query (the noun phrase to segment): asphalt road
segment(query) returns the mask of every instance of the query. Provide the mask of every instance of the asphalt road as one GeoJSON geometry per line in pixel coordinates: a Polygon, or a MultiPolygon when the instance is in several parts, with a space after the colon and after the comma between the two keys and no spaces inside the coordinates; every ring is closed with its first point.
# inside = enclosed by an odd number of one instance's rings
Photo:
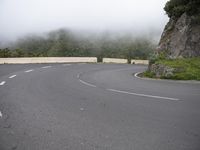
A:
{"type": "Polygon", "coordinates": [[[200,150],[200,84],[169,81],[139,79],[133,76],[134,73],[144,71],[147,66],[135,65],[95,64],[37,64],[33,65],[0,65],[0,150],[94,150],[200,150]]]}

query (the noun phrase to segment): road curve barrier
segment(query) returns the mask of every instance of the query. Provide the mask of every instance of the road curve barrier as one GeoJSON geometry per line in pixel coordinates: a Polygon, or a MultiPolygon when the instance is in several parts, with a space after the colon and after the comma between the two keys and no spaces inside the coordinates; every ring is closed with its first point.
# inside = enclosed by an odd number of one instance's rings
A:
{"type": "Polygon", "coordinates": [[[43,63],[97,63],[97,58],[95,57],[27,57],[23,58],[0,58],[0,64],[26,64],[43,63]]]}
{"type": "MultiPolygon", "coordinates": [[[[112,58],[103,58],[103,61],[101,62],[106,63],[114,63],[123,64],[127,64],[128,62],[128,60],[126,59],[112,58]]],[[[138,60],[132,59],[131,62],[131,64],[139,64],[148,65],[149,64],[149,60],[138,60]]]]}
{"type": "Polygon", "coordinates": [[[149,60],[131,60],[131,64],[139,64],[148,65],[149,64],[149,60]]]}
{"type": "Polygon", "coordinates": [[[103,61],[101,62],[106,63],[113,63],[126,64],[128,63],[127,59],[111,58],[103,58],[103,61]]]}

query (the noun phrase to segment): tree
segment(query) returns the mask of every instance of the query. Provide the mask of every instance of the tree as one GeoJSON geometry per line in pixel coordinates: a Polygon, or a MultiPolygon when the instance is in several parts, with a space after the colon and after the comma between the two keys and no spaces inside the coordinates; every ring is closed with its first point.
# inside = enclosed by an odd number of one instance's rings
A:
{"type": "Polygon", "coordinates": [[[14,49],[16,50],[11,50],[11,57],[22,57],[26,56],[25,52],[23,50],[19,49],[14,49]]]}
{"type": "Polygon", "coordinates": [[[172,17],[178,18],[179,17],[184,13],[186,13],[191,16],[194,15],[200,15],[200,0],[171,0],[167,2],[164,8],[164,9],[169,17],[171,18],[172,17]]]}
{"type": "Polygon", "coordinates": [[[0,49],[0,57],[5,58],[11,57],[11,50],[10,50],[7,48],[3,49],[0,49]]]}

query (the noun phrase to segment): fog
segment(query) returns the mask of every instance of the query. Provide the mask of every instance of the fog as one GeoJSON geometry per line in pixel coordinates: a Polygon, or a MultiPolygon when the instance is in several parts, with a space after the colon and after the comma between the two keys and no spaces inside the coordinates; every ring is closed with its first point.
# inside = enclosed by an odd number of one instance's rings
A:
{"type": "Polygon", "coordinates": [[[168,18],[163,9],[164,6],[167,0],[98,0],[0,0],[0,43],[10,40],[14,40],[18,38],[31,33],[38,34],[46,33],[50,31],[59,29],[60,28],[65,28],[70,30],[86,32],[97,32],[95,33],[103,32],[122,33],[126,33],[138,35],[146,34],[154,36],[159,37],[165,25],[168,20],[168,18]]]}

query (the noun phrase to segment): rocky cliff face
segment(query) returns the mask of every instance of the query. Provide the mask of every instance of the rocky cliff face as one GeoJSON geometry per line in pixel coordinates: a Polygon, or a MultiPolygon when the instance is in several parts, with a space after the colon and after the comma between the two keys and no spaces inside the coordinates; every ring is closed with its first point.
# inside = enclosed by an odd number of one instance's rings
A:
{"type": "Polygon", "coordinates": [[[166,53],[168,57],[172,58],[185,57],[193,57],[200,56],[200,24],[195,24],[191,16],[189,16],[185,13],[183,14],[182,14],[180,18],[176,18],[176,19],[172,17],[169,21],[165,28],[160,40],[159,45],[157,50],[159,52],[157,53],[164,52],[166,53]]]}

